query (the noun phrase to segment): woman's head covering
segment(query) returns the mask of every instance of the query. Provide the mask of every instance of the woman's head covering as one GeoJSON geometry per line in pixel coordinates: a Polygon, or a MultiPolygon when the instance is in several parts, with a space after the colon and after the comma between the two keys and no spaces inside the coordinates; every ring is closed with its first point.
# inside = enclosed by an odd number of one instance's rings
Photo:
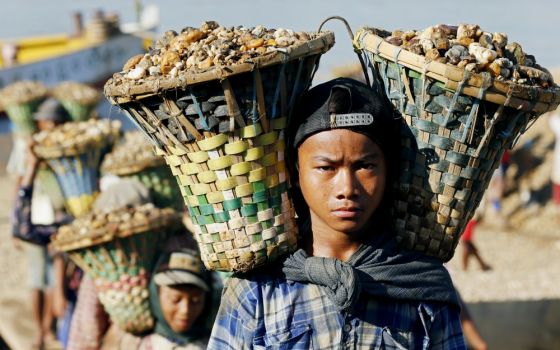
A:
{"type": "Polygon", "coordinates": [[[65,108],[54,98],[48,98],[42,102],[37,111],[34,113],[33,118],[36,121],[44,120],[45,121],[52,121],[61,123],[70,120],[69,115],[65,108]]]}
{"type": "Polygon", "coordinates": [[[93,208],[94,210],[108,212],[121,208],[131,206],[139,206],[144,204],[151,203],[149,191],[142,183],[134,179],[130,179],[114,177],[109,185],[105,184],[100,195],[99,195],[94,203],[93,208]]]}
{"type": "Polygon", "coordinates": [[[167,241],[162,253],[157,262],[153,277],[150,283],[150,303],[156,322],[155,332],[173,342],[180,344],[186,344],[192,341],[208,337],[213,323],[214,312],[213,307],[213,297],[214,291],[211,274],[204,267],[196,247],[196,243],[187,231],[170,237],[167,241]],[[161,307],[159,299],[159,286],[187,285],[197,286],[206,292],[206,302],[203,312],[188,331],[180,334],[173,331],[165,319],[161,307]]]}
{"type": "Polygon", "coordinates": [[[193,285],[200,288],[206,292],[210,292],[210,288],[205,278],[207,272],[204,268],[199,253],[194,249],[185,247],[177,249],[173,252],[165,254],[161,256],[153,278],[156,284],[160,286],[186,285],[193,285]]]}

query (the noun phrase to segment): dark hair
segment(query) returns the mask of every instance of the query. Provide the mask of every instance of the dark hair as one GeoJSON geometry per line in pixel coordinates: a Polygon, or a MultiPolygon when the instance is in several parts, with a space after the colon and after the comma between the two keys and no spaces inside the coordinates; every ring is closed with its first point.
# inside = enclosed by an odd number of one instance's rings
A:
{"type": "Polygon", "coordinates": [[[63,123],[71,119],[69,114],[59,101],[53,98],[48,98],[42,102],[33,116],[34,121],[51,121],[57,123],[63,123]]]}

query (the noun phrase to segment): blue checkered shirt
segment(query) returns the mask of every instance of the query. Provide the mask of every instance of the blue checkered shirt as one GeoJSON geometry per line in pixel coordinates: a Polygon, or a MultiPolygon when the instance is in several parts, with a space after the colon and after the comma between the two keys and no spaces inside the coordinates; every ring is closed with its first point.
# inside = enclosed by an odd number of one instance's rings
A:
{"type": "Polygon", "coordinates": [[[246,279],[233,277],[227,281],[220,307],[213,329],[208,348],[213,350],[234,349],[337,349],[439,349],[443,350],[466,349],[459,317],[459,310],[455,307],[442,304],[377,299],[368,295],[362,295],[352,313],[338,311],[324,291],[316,285],[287,281],[280,277],[268,275],[257,275],[246,279]]]}

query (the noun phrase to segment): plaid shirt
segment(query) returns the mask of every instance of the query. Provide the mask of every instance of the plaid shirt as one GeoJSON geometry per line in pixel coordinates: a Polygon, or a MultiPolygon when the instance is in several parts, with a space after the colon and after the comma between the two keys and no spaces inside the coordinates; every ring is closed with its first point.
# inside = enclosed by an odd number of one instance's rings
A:
{"type": "Polygon", "coordinates": [[[442,304],[376,299],[368,295],[362,295],[352,313],[338,311],[322,289],[315,285],[287,281],[279,277],[260,275],[245,279],[233,277],[228,280],[224,291],[220,308],[212,333],[208,348],[213,350],[232,349],[358,349],[439,349],[443,350],[466,349],[457,308],[442,304]]]}

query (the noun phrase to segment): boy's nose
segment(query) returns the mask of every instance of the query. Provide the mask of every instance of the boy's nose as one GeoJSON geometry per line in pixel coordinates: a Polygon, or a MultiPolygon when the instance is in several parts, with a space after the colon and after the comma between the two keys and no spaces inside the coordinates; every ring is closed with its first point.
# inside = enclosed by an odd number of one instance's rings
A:
{"type": "Polygon", "coordinates": [[[351,169],[341,169],[336,176],[336,180],[335,184],[336,188],[336,199],[343,199],[352,198],[356,196],[357,192],[356,180],[354,175],[351,169]]]}

